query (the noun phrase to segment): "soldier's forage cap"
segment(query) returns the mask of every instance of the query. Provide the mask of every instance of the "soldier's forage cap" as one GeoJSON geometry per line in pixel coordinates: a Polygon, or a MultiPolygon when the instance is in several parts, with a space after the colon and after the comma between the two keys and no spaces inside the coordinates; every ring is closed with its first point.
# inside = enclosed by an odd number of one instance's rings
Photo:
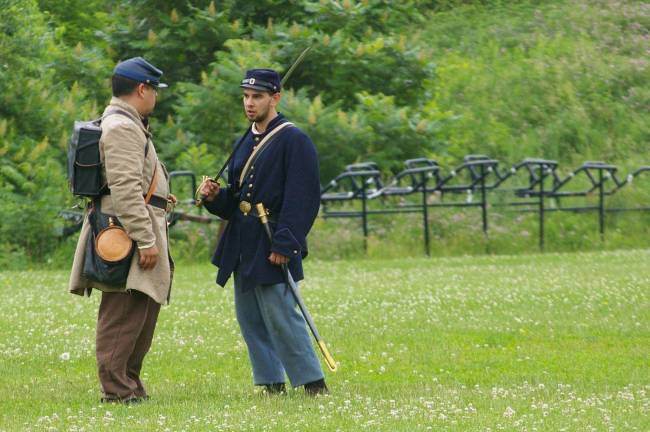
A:
{"type": "Polygon", "coordinates": [[[274,93],[281,91],[280,77],[278,73],[271,69],[251,69],[246,72],[245,78],[241,82],[240,87],[264,91],[268,91],[274,93]]]}
{"type": "Polygon", "coordinates": [[[159,88],[167,88],[168,85],[159,81],[163,73],[162,71],[151,64],[141,57],[135,57],[125,60],[117,65],[114,70],[114,75],[125,77],[140,83],[144,83],[159,88]]]}

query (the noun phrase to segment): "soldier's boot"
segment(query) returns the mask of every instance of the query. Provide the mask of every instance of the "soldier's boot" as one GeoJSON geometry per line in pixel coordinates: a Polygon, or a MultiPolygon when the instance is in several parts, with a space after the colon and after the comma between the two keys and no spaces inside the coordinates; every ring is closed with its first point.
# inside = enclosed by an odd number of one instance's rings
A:
{"type": "Polygon", "coordinates": [[[325,383],[325,379],[321,379],[316,381],[311,382],[304,385],[305,394],[312,397],[322,395],[326,395],[330,393],[325,383]]]}
{"type": "Polygon", "coordinates": [[[264,387],[263,393],[269,395],[281,395],[286,394],[286,388],[285,383],[273,383],[271,384],[265,384],[264,387]]]}

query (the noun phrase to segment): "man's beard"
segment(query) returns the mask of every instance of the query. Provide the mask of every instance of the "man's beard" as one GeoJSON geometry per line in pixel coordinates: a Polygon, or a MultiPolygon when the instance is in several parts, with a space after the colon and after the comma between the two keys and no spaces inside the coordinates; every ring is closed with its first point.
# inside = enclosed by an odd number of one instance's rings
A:
{"type": "Polygon", "coordinates": [[[267,108],[266,110],[262,112],[257,114],[253,119],[249,118],[249,121],[252,123],[258,123],[263,121],[268,117],[269,113],[269,109],[267,108]]]}

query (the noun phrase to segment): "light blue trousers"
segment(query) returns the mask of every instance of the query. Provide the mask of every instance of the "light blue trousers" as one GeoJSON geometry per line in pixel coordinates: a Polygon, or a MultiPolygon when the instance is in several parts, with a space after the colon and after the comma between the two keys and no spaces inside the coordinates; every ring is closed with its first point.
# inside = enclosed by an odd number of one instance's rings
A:
{"type": "Polygon", "coordinates": [[[242,335],[247,345],[253,372],[254,384],[259,385],[285,382],[285,370],[293,387],[297,387],[316,380],[323,379],[324,375],[308,332],[304,318],[297,309],[297,304],[290,291],[286,289],[285,284],[249,286],[244,287],[239,277],[235,273],[235,308],[242,335]]]}

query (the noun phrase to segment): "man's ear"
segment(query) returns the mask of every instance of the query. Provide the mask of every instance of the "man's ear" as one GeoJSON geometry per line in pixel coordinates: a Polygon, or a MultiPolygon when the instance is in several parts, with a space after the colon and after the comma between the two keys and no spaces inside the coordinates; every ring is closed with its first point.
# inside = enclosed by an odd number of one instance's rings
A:
{"type": "Polygon", "coordinates": [[[278,92],[273,94],[272,95],[273,106],[277,106],[279,103],[281,99],[281,93],[278,92]]]}
{"type": "Polygon", "coordinates": [[[143,97],[146,90],[146,85],[143,83],[139,83],[136,88],[136,91],[138,95],[139,96],[143,97]]]}

